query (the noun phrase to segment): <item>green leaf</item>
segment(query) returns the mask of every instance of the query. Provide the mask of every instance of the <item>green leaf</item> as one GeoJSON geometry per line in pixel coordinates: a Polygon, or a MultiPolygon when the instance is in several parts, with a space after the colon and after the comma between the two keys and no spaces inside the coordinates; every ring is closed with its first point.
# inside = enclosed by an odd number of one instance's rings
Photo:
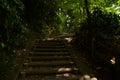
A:
{"type": "Polygon", "coordinates": [[[4,48],[5,46],[5,44],[3,43],[1,43],[1,47],[4,48]]]}

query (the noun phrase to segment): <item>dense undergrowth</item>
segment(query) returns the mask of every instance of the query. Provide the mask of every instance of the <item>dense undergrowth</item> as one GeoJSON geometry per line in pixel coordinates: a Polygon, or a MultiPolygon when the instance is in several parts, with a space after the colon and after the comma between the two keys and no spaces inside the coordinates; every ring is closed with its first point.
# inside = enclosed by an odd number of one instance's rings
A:
{"type": "MultiPolygon", "coordinates": [[[[103,12],[100,8],[95,8],[91,14],[90,13],[90,17],[88,20],[88,18],[82,22],[78,32],[76,34],[75,44],[80,47],[83,51],[87,51],[87,55],[89,55],[91,59],[97,62],[101,62],[102,64],[107,63],[107,65],[111,64],[112,65],[110,62],[110,59],[115,58],[115,62],[117,63],[114,64],[112,64],[116,66],[114,67],[115,73],[113,74],[118,75],[119,73],[119,68],[118,68],[120,65],[119,59],[120,53],[120,49],[118,48],[120,48],[119,44],[120,46],[119,40],[120,42],[120,23],[119,21],[120,17],[114,13],[109,13],[106,11],[103,12]]],[[[104,67],[106,67],[105,64],[104,67]]],[[[109,67],[111,66],[106,66],[109,67]]],[[[118,77],[117,75],[116,77],[118,77]]]]}
{"type": "MultiPolygon", "coordinates": [[[[114,41],[119,39],[120,35],[119,33],[120,31],[120,25],[119,21],[120,17],[118,15],[111,13],[104,12],[98,8],[95,8],[93,12],[92,12],[90,16],[91,16],[88,22],[88,19],[84,20],[81,24],[80,29],[79,27],[79,31],[80,32],[76,33],[77,39],[75,39],[81,42],[79,44],[87,47],[91,47],[91,42],[93,41],[95,42],[99,40],[100,41],[104,41],[100,39],[113,40],[114,40],[114,41]]],[[[112,47],[112,43],[110,41],[110,43],[112,47]]],[[[98,42],[101,43],[103,42],[98,42]]]]}
{"type": "Polygon", "coordinates": [[[0,0],[0,80],[7,80],[9,69],[10,71],[13,65],[13,61],[14,61],[16,57],[15,53],[17,49],[21,49],[24,48],[25,44],[26,40],[27,42],[27,36],[26,38],[27,33],[27,29],[23,20],[22,16],[24,8],[24,6],[20,0],[0,0]]]}

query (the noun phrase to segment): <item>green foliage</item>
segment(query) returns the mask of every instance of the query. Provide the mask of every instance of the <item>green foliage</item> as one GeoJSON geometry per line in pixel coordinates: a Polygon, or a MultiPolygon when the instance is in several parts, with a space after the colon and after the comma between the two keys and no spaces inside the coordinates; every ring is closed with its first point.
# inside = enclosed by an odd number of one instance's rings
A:
{"type": "Polygon", "coordinates": [[[103,12],[99,9],[97,8],[96,7],[91,15],[91,22],[89,27],[92,28],[92,29],[94,33],[92,34],[96,33],[95,36],[97,33],[97,37],[99,35],[103,37],[103,36],[107,38],[111,38],[110,37],[112,38],[118,35],[119,35],[119,21],[120,17],[114,13],[111,13],[103,12]]]}
{"type": "MultiPolygon", "coordinates": [[[[106,44],[102,43],[106,41],[104,40],[110,40],[108,41],[115,40],[119,39],[120,33],[119,35],[120,31],[120,26],[119,21],[120,17],[118,15],[111,13],[104,12],[99,8],[95,8],[91,14],[90,20],[88,24],[87,20],[89,19],[87,19],[81,23],[81,26],[79,32],[78,31],[76,38],[77,36],[77,42],[79,42],[79,45],[89,49],[91,51],[92,44],[93,40],[95,45],[96,43],[98,47],[100,45],[103,44],[104,46],[104,48],[107,44],[106,44]],[[99,44],[97,43],[101,43],[99,44]]],[[[112,43],[107,43],[110,44],[111,44],[109,47],[113,45],[112,44],[112,43]]],[[[105,47],[107,48],[109,46],[105,47]]]]}
{"type": "Polygon", "coordinates": [[[7,79],[8,74],[7,74],[10,69],[11,69],[13,61],[15,58],[14,52],[13,51],[19,47],[19,48],[22,47],[23,47],[25,40],[25,36],[26,32],[24,31],[26,31],[25,27],[23,23],[22,14],[23,14],[24,6],[20,0],[0,0],[0,73],[1,71],[0,75],[0,79],[4,80],[8,80],[7,79]]]}
{"type": "Polygon", "coordinates": [[[93,7],[98,7],[102,8],[109,7],[114,4],[118,4],[117,3],[118,0],[90,0],[89,3],[90,6],[93,7]]]}
{"type": "Polygon", "coordinates": [[[43,28],[44,30],[44,25],[48,25],[49,26],[54,23],[56,23],[56,12],[58,8],[57,5],[57,1],[55,0],[50,0],[52,1],[48,0],[35,0],[37,1],[33,0],[22,0],[23,3],[25,7],[24,19],[25,17],[26,22],[28,22],[29,27],[31,30],[38,31],[38,29],[40,33],[42,30],[43,28]]]}
{"type": "Polygon", "coordinates": [[[59,2],[59,11],[58,9],[57,14],[59,17],[61,22],[62,23],[58,24],[61,32],[66,32],[70,33],[68,32],[73,33],[75,30],[79,25],[80,21],[84,20],[86,15],[83,13],[85,13],[84,6],[84,0],[65,0],[61,1],[61,0],[59,2]]]}

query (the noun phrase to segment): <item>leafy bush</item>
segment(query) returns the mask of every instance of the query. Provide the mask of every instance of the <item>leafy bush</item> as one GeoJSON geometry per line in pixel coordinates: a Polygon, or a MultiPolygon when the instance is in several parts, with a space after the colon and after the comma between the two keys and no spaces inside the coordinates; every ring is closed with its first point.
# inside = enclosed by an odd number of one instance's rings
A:
{"type": "Polygon", "coordinates": [[[88,18],[82,22],[78,33],[76,33],[76,42],[78,42],[80,46],[81,47],[85,49],[89,49],[87,50],[91,51],[94,45],[94,50],[99,50],[99,51],[103,50],[101,51],[110,50],[107,48],[111,48],[113,45],[116,39],[119,39],[120,33],[119,35],[120,31],[120,26],[119,21],[120,17],[117,15],[112,13],[104,12],[99,8],[95,8],[91,14],[91,16],[88,20],[88,18]]]}
{"type": "Polygon", "coordinates": [[[22,15],[24,8],[24,6],[20,0],[0,0],[0,79],[4,80],[8,80],[7,77],[8,75],[7,74],[10,69],[11,69],[14,58],[15,60],[14,49],[16,49],[18,47],[23,46],[23,44],[25,41],[25,34],[26,34],[25,30],[26,30],[24,25],[23,22],[22,15]]]}

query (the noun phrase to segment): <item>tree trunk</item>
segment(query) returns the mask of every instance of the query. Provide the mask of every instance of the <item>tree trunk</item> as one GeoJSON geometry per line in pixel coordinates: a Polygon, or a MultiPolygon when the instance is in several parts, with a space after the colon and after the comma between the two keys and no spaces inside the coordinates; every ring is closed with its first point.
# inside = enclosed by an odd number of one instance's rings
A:
{"type": "Polygon", "coordinates": [[[88,25],[90,22],[89,23],[90,20],[90,16],[89,7],[88,0],[85,0],[85,8],[88,19],[88,25]]]}
{"type": "Polygon", "coordinates": [[[91,55],[90,55],[92,60],[93,58],[94,60],[95,51],[94,47],[95,49],[94,45],[95,47],[94,43],[95,37],[94,36],[94,32],[91,26],[91,18],[90,14],[91,16],[89,9],[89,4],[88,0],[84,0],[85,4],[85,8],[87,16],[87,23],[90,28],[89,27],[90,36],[89,34],[91,41],[91,53],[90,51],[91,55]]]}

